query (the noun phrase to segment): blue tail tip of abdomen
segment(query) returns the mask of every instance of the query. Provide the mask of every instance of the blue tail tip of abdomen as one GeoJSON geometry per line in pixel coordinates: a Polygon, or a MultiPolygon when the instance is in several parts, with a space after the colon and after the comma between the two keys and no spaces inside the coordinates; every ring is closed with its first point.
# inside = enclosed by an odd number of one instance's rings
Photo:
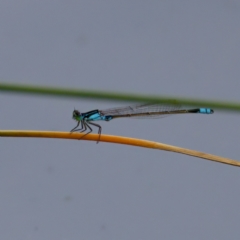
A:
{"type": "Polygon", "coordinates": [[[207,114],[211,114],[214,113],[214,110],[213,110],[209,108],[200,108],[199,111],[199,113],[207,114]]]}

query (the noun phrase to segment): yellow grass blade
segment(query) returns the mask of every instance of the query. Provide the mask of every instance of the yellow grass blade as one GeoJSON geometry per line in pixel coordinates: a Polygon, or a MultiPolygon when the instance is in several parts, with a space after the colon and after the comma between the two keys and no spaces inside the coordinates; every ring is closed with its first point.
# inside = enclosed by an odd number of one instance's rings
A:
{"type": "MultiPolygon", "coordinates": [[[[107,135],[102,134],[100,140],[101,142],[105,142],[123,144],[141,147],[169,151],[179,153],[196,157],[201,158],[208,160],[240,167],[240,162],[235,160],[201,152],[193,150],[178,147],[157,142],[139,139],[119,136],[107,135]]],[[[78,140],[85,134],[81,133],[57,132],[49,131],[34,131],[12,130],[0,130],[0,137],[21,137],[44,138],[52,138],[69,139],[73,139],[78,140]]],[[[99,136],[98,134],[89,134],[85,136],[80,140],[97,141],[99,136]]]]}

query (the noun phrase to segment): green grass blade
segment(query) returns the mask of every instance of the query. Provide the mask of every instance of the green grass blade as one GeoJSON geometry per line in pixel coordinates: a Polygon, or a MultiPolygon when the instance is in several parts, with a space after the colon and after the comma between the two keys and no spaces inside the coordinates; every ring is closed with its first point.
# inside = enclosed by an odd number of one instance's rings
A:
{"type": "Polygon", "coordinates": [[[63,97],[76,98],[83,98],[94,99],[122,101],[133,102],[152,102],[166,104],[178,104],[187,106],[206,107],[210,107],[216,109],[228,110],[235,111],[240,111],[240,103],[233,102],[206,100],[187,98],[182,98],[163,96],[158,96],[138,94],[113,92],[100,91],[62,88],[53,87],[49,87],[30,85],[16,84],[0,83],[0,91],[7,92],[37,95],[43,95],[63,97]]]}

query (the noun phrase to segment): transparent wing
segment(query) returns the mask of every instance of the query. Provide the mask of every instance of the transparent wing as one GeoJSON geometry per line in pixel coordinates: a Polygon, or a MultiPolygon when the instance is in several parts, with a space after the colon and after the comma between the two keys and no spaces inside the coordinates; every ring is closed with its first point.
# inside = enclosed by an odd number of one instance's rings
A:
{"type": "Polygon", "coordinates": [[[173,115],[177,111],[181,109],[180,105],[175,105],[169,106],[171,105],[149,104],[140,104],[142,105],[129,106],[125,107],[113,108],[104,110],[100,110],[100,113],[105,116],[109,115],[113,116],[126,115],[138,114],[142,114],[146,113],[146,115],[136,116],[131,116],[131,118],[157,118],[166,117],[166,115],[170,115],[172,111],[173,113],[173,115]],[[156,113],[159,113],[159,115],[156,115],[156,113]]]}

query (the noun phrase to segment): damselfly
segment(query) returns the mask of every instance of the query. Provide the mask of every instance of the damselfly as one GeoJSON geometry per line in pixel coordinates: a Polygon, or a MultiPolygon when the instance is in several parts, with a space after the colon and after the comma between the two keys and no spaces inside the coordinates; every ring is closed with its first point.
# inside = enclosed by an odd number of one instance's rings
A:
{"type": "Polygon", "coordinates": [[[182,109],[178,106],[167,106],[156,104],[144,104],[140,105],[132,106],[125,107],[115,108],[104,110],[93,110],[85,113],[81,113],[77,110],[74,110],[73,113],[72,118],[78,122],[76,127],[75,127],[70,131],[73,132],[77,131],[84,132],[90,130],[85,134],[81,138],[92,132],[91,126],[94,126],[98,128],[98,132],[99,136],[97,143],[99,142],[101,134],[102,128],[101,126],[92,122],[101,120],[105,121],[109,121],[116,118],[125,118],[129,117],[134,118],[157,118],[173,114],[197,113],[206,114],[212,114],[214,111],[208,108],[186,109],[182,109]],[[77,127],[81,124],[80,128],[77,127]]]}

